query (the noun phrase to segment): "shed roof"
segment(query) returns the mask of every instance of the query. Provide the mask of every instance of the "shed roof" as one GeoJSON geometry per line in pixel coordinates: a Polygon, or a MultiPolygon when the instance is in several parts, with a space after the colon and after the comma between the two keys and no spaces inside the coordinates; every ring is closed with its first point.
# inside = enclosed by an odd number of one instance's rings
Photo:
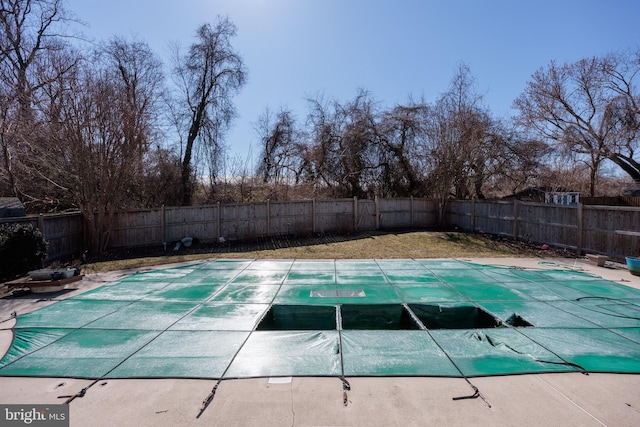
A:
{"type": "Polygon", "coordinates": [[[0,197],[0,218],[15,217],[25,216],[25,210],[24,206],[20,200],[16,197],[0,197]]]}

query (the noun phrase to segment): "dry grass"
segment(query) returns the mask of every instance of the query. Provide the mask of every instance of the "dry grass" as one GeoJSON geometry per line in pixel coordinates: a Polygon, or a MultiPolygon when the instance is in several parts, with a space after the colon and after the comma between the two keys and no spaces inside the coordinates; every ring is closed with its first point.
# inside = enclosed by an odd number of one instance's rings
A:
{"type": "Polygon", "coordinates": [[[117,270],[180,262],[217,258],[270,259],[328,259],[443,258],[486,257],[517,257],[548,256],[550,251],[541,251],[537,247],[504,239],[497,239],[486,235],[468,234],[456,232],[442,232],[415,231],[399,233],[363,233],[347,236],[323,236],[298,239],[282,238],[256,242],[244,242],[222,245],[210,244],[182,250],[177,252],[158,250],[137,251],[129,250],[111,254],[109,259],[95,261],[83,266],[85,273],[117,270]]]}

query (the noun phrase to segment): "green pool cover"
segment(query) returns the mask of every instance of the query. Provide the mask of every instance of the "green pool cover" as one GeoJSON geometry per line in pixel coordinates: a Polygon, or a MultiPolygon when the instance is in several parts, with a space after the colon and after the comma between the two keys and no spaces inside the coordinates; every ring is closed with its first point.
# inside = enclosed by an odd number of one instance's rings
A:
{"type": "Polygon", "coordinates": [[[0,362],[0,376],[34,376],[92,378],[199,378],[218,379],[279,376],[427,376],[464,377],[549,372],[589,372],[640,373],[640,291],[588,274],[563,268],[531,270],[483,265],[453,260],[281,260],[216,260],[194,265],[135,274],[17,318],[12,346],[0,362]]]}

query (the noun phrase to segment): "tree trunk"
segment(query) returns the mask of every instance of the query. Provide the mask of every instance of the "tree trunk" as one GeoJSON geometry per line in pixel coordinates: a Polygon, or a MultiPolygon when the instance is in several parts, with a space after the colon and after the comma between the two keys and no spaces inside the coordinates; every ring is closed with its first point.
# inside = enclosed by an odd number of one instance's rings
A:
{"type": "Polygon", "coordinates": [[[201,114],[198,114],[192,124],[188,135],[183,162],[182,161],[181,180],[182,206],[190,206],[192,203],[192,192],[191,171],[192,173],[191,165],[193,145],[194,145],[200,125],[201,118],[201,114]]]}
{"type": "Polygon", "coordinates": [[[11,193],[14,197],[18,197],[18,193],[12,166],[12,162],[11,155],[8,148],[7,144],[3,143],[3,154],[5,162],[5,169],[9,181],[9,185],[11,193]]]}
{"type": "Polygon", "coordinates": [[[616,153],[611,154],[607,157],[625,171],[635,182],[640,187],[640,162],[636,161],[632,158],[616,153]]]}
{"type": "Polygon", "coordinates": [[[191,205],[192,200],[191,183],[191,172],[190,161],[191,156],[190,151],[191,151],[191,147],[188,148],[189,154],[188,159],[186,154],[182,164],[181,177],[181,182],[182,206],[187,206],[191,205]]]}

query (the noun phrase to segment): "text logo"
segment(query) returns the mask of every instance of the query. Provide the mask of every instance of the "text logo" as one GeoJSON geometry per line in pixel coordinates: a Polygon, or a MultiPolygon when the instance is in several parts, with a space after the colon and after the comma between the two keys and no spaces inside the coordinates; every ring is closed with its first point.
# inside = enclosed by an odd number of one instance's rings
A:
{"type": "Polygon", "coordinates": [[[58,427],[69,427],[69,406],[65,404],[37,405],[19,405],[13,404],[11,405],[0,405],[0,427],[19,426],[58,427]]]}

